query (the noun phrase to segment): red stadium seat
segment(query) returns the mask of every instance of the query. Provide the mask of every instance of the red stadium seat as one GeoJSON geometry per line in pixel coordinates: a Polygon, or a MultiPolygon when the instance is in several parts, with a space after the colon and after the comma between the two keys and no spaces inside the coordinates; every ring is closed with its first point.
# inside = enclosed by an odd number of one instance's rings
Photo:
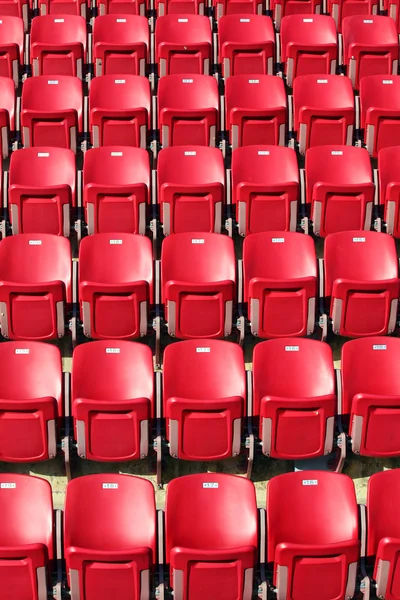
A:
{"type": "Polygon", "coordinates": [[[220,340],[187,340],[167,346],[164,354],[163,369],[163,398],[169,453],[175,458],[197,461],[215,461],[240,455],[243,420],[246,415],[246,378],[243,351],[237,344],[220,340]]]}
{"type": "Polygon", "coordinates": [[[38,146],[48,146],[68,148],[76,152],[77,148],[78,136],[83,132],[83,101],[82,82],[77,77],[58,75],[55,77],[41,76],[28,78],[23,85],[22,99],[21,122],[23,143],[25,147],[38,146]]]}
{"type": "Polygon", "coordinates": [[[400,23],[399,16],[400,14],[399,9],[400,5],[399,4],[399,0],[384,0],[383,4],[384,8],[384,9],[391,18],[395,21],[398,32],[400,32],[400,23]]]}
{"type": "Polygon", "coordinates": [[[302,339],[282,338],[261,343],[255,346],[253,357],[253,417],[257,419],[263,454],[274,458],[296,460],[313,458],[330,454],[333,447],[335,417],[337,410],[337,404],[332,351],[328,344],[310,339],[302,339]]]}
{"type": "Polygon", "coordinates": [[[12,79],[4,77],[0,77],[0,125],[1,141],[2,157],[8,157],[10,144],[12,135],[15,130],[15,105],[16,101],[15,86],[12,79]]]}
{"type": "Polygon", "coordinates": [[[147,133],[150,126],[150,114],[151,102],[149,81],[144,77],[133,75],[105,75],[94,78],[90,86],[89,97],[90,115],[89,115],[91,139],[93,147],[117,145],[140,147],[146,149],[147,141],[147,133]]]}
{"type": "Polygon", "coordinates": [[[274,574],[273,582],[277,589],[277,597],[283,600],[291,600],[298,597],[310,600],[354,598],[357,566],[360,550],[357,503],[353,481],[348,475],[319,471],[304,471],[280,475],[271,479],[267,484],[267,560],[274,574]]]}
{"type": "Polygon", "coordinates": [[[46,340],[64,337],[66,308],[71,302],[71,250],[69,240],[63,237],[49,234],[21,234],[5,238],[0,244],[0,287],[1,333],[3,337],[18,340],[46,340]]]}
{"type": "Polygon", "coordinates": [[[149,50],[150,46],[148,21],[144,16],[130,15],[120,15],[108,14],[96,18],[94,23],[93,36],[93,60],[95,67],[95,76],[127,74],[146,76],[146,66],[149,61],[149,50]]]}
{"type": "Polygon", "coordinates": [[[47,15],[33,19],[31,30],[30,57],[33,75],[71,75],[83,79],[84,73],[83,69],[86,62],[86,47],[87,43],[86,22],[83,17],[75,15],[66,15],[60,16],[47,15]]]}
{"type": "Polygon", "coordinates": [[[156,9],[158,17],[168,14],[194,14],[205,15],[205,6],[208,6],[208,2],[207,5],[204,0],[154,0],[155,9],[156,9]]]}
{"type": "Polygon", "coordinates": [[[250,600],[252,596],[254,570],[257,560],[258,533],[256,495],[253,483],[241,477],[224,474],[207,474],[189,475],[172,480],[168,485],[166,497],[166,561],[170,568],[170,579],[175,598],[198,600],[217,598],[232,598],[243,600],[250,600]]]}
{"type": "Polygon", "coordinates": [[[24,25],[21,18],[12,16],[0,16],[0,76],[12,78],[17,89],[19,85],[20,68],[24,63],[24,25]]]}
{"type": "Polygon", "coordinates": [[[295,151],[287,147],[269,146],[246,146],[236,149],[232,154],[232,203],[236,208],[236,219],[239,226],[239,234],[244,235],[266,231],[296,231],[299,199],[300,195],[299,173],[295,151]]]}
{"type": "Polygon", "coordinates": [[[330,234],[325,241],[325,296],[334,333],[348,337],[359,337],[390,334],[394,331],[396,323],[400,281],[398,277],[398,262],[394,240],[386,234],[369,231],[346,231],[330,234]]]}
{"type": "Polygon", "coordinates": [[[281,78],[270,75],[258,75],[254,78],[248,75],[235,75],[227,79],[225,89],[225,129],[229,132],[232,149],[242,146],[265,144],[285,146],[286,138],[287,116],[287,99],[284,84],[281,78]]]}
{"type": "Polygon", "coordinates": [[[186,232],[198,232],[202,231],[220,233],[225,202],[225,171],[222,153],[219,149],[202,146],[177,146],[161,150],[158,157],[158,202],[160,206],[160,218],[165,235],[186,232]]]}
{"type": "Polygon", "coordinates": [[[333,144],[352,146],[355,121],[355,112],[354,97],[351,83],[348,78],[336,75],[326,75],[322,77],[315,75],[305,75],[296,78],[293,85],[293,99],[294,127],[299,145],[300,154],[304,154],[309,147],[333,144]]]}
{"type": "Polygon", "coordinates": [[[399,567],[398,558],[400,550],[400,528],[399,509],[400,487],[400,469],[394,469],[372,474],[368,482],[367,503],[368,533],[367,538],[367,555],[374,563],[373,579],[376,583],[376,594],[378,598],[384,598],[388,600],[398,600],[399,596],[398,582],[399,578],[399,567]]]}
{"type": "Polygon", "coordinates": [[[150,305],[153,301],[153,270],[152,249],[150,240],[143,236],[126,233],[100,233],[83,239],[80,245],[79,258],[79,292],[84,333],[89,338],[136,338],[146,335],[150,305]]]}
{"type": "Polygon", "coordinates": [[[74,350],[72,373],[72,411],[78,455],[85,459],[99,461],[123,461],[143,458],[148,455],[150,422],[154,417],[154,381],[152,352],[148,346],[134,342],[107,340],[80,345],[74,350]]]}
{"type": "Polygon", "coordinates": [[[400,382],[397,374],[400,355],[400,340],[396,338],[367,337],[363,339],[353,340],[344,344],[342,348],[341,364],[342,382],[342,412],[345,417],[351,439],[353,452],[364,456],[385,457],[400,457],[400,382]]]}
{"type": "Polygon", "coordinates": [[[116,147],[112,146],[92,149],[85,153],[83,175],[83,200],[85,211],[85,217],[89,234],[98,233],[120,232],[145,234],[147,209],[150,201],[150,166],[148,153],[143,149],[128,147],[116,147]]]}
{"type": "Polygon", "coordinates": [[[145,16],[147,8],[148,8],[146,0],[96,0],[97,9],[100,16],[107,14],[121,15],[124,16],[128,14],[145,16]]]}
{"type": "Polygon", "coordinates": [[[363,78],[360,85],[360,99],[361,127],[364,132],[364,137],[367,149],[374,158],[378,157],[378,152],[383,148],[398,145],[400,130],[399,126],[400,106],[400,76],[393,76],[377,75],[363,78]]]}
{"type": "Polygon", "coordinates": [[[54,544],[52,491],[49,482],[41,478],[28,475],[0,473],[0,584],[2,600],[23,600],[27,599],[42,600],[48,597],[48,587],[49,567],[54,558],[54,544]]]}
{"type": "Polygon", "coordinates": [[[212,33],[209,19],[205,16],[195,15],[180,15],[171,14],[160,17],[156,20],[155,37],[155,61],[158,66],[158,73],[160,77],[171,74],[201,74],[210,75],[210,67],[213,61],[212,52],[212,33]]]}
{"type": "Polygon", "coordinates": [[[192,145],[215,146],[219,119],[219,100],[218,85],[215,78],[204,75],[191,74],[188,78],[181,75],[170,75],[160,79],[158,87],[158,122],[162,147],[182,145],[192,145]]]}
{"type": "Polygon", "coordinates": [[[4,16],[12,16],[21,18],[23,20],[25,32],[28,31],[29,19],[29,14],[31,6],[30,0],[0,0],[0,19],[4,16]]]}
{"type": "Polygon", "coordinates": [[[379,199],[384,211],[383,216],[386,226],[387,232],[397,238],[400,238],[400,216],[399,212],[400,188],[400,174],[399,170],[400,158],[400,146],[390,146],[379,151],[378,156],[379,190],[379,199]]]}
{"type": "Polygon", "coordinates": [[[8,200],[9,216],[14,234],[23,233],[47,233],[69,237],[71,224],[71,209],[76,206],[76,175],[75,156],[71,149],[44,147],[40,148],[29,148],[18,150],[11,155],[9,174],[9,189],[8,200]]]}
{"type": "Polygon", "coordinates": [[[366,18],[362,15],[348,16],[343,21],[343,61],[347,69],[347,73],[355,90],[359,89],[361,79],[366,76],[375,75],[396,75],[398,70],[399,48],[399,41],[395,23],[391,18],[382,16],[370,16],[366,18]]]}
{"type": "Polygon", "coordinates": [[[347,17],[358,15],[363,15],[366,19],[370,15],[376,15],[379,9],[379,0],[327,0],[327,12],[334,18],[338,31],[342,32],[343,20],[347,17]]]}
{"type": "Polygon", "coordinates": [[[221,18],[218,25],[218,61],[221,65],[222,75],[226,79],[232,75],[245,74],[257,75],[262,74],[273,75],[275,59],[275,34],[271,18],[260,15],[251,15],[247,16],[232,14],[221,18]]]}
{"type": "Polygon", "coordinates": [[[168,332],[171,336],[179,338],[219,338],[230,335],[232,326],[233,309],[236,293],[236,268],[234,246],[231,238],[220,234],[202,232],[198,234],[190,233],[181,233],[166,238],[162,243],[161,267],[162,302],[165,306],[165,315],[168,326],[168,332]]]}
{"type": "Polygon", "coordinates": [[[309,149],[306,154],[306,201],[311,213],[314,234],[323,237],[338,231],[357,230],[370,230],[371,226],[375,189],[368,152],[364,149],[350,146],[322,146],[309,149]]]}
{"type": "Polygon", "coordinates": [[[272,13],[276,28],[279,32],[282,18],[285,16],[296,14],[306,15],[319,14],[321,13],[322,4],[321,0],[269,0],[269,6],[272,13]]]}
{"type": "Polygon", "coordinates": [[[48,14],[57,15],[57,14],[64,15],[77,15],[86,18],[88,11],[88,7],[89,3],[88,0],[38,0],[38,8],[41,16],[48,14]]]}
{"type": "Polygon", "coordinates": [[[248,303],[248,311],[252,334],[264,338],[311,335],[314,331],[316,316],[317,282],[317,263],[313,239],[301,233],[287,232],[263,232],[253,234],[245,238],[243,248],[244,303],[248,303]]]}
{"type": "Polygon", "coordinates": [[[224,15],[238,14],[242,15],[253,14],[262,14],[265,8],[264,3],[260,0],[212,0],[212,6],[214,7],[215,17],[218,21],[224,15]]]}
{"type": "Polygon", "coordinates": [[[65,505],[64,548],[68,578],[72,598],[106,600],[112,598],[140,598],[148,600],[150,596],[150,580],[153,566],[156,561],[156,516],[154,490],[152,483],[144,478],[119,474],[95,474],[74,479],[67,486],[65,505]]]}
{"type": "Polygon", "coordinates": [[[39,342],[22,342],[18,341],[0,344],[0,409],[2,416],[0,423],[0,460],[10,462],[32,462],[54,458],[57,453],[57,440],[63,409],[61,352],[56,346],[39,342]]]}
{"type": "Polygon", "coordinates": [[[335,74],[338,57],[337,36],[335,23],[332,17],[321,15],[313,15],[309,17],[302,15],[292,15],[283,18],[281,28],[281,62],[284,66],[288,86],[292,87],[296,77],[302,75],[320,75],[335,74]]]}

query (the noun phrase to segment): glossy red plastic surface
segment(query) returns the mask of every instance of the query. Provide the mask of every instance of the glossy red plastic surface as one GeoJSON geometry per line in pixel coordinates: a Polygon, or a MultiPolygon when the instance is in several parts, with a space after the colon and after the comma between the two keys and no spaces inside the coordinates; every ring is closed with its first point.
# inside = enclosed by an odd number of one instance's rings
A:
{"type": "Polygon", "coordinates": [[[261,0],[213,0],[212,4],[215,12],[215,17],[217,20],[224,15],[238,14],[243,15],[252,14],[262,14],[264,10],[264,6],[261,0]]]}
{"type": "Polygon", "coordinates": [[[400,216],[399,211],[400,189],[400,146],[390,146],[379,151],[378,156],[379,192],[379,202],[384,208],[384,220],[387,226],[387,232],[398,238],[400,237],[400,216]]]}
{"type": "Polygon", "coordinates": [[[16,16],[0,16],[0,77],[16,78],[15,84],[18,85],[19,68],[24,62],[24,25],[22,19],[16,16]]]}
{"type": "Polygon", "coordinates": [[[162,16],[166,14],[197,14],[204,15],[206,5],[204,0],[155,0],[154,4],[157,12],[157,16],[162,16]]]}
{"type": "Polygon", "coordinates": [[[15,86],[13,80],[7,77],[0,77],[0,131],[2,136],[2,156],[6,157],[8,156],[8,152],[10,140],[10,133],[15,130],[15,100],[16,102],[15,86]]]}
{"type": "Polygon", "coordinates": [[[96,0],[96,4],[100,15],[108,14],[123,15],[129,14],[145,16],[145,13],[148,7],[146,0],[96,0]]]}
{"type": "Polygon", "coordinates": [[[364,15],[366,19],[370,15],[376,15],[380,8],[378,0],[328,0],[327,5],[328,13],[333,16],[337,25],[338,32],[342,32],[343,20],[347,17],[358,15],[364,15]]]}
{"type": "Polygon", "coordinates": [[[12,16],[22,18],[24,23],[24,28],[26,32],[28,28],[28,22],[29,10],[31,6],[31,2],[28,0],[0,0],[0,18],[3,16],[12,16]]]}
{"type": "Polygon", "coordinates": [[[86,17],[88,13],[88,6],[89,4],[88,0],[39,0],[38,5],[39,11],[42,16],[47,14],[58,15],[79,15],[86,17]]]}
{"type": "Polygon", "coordinates": [[[297,14],[305,15],[309,14],[311,15],[322,12],[322,4],[320,0],[270,0],[270,9],[273,13],[273,17],[277,30],[279,30],[282,18],[285,16],[297,14]]]}

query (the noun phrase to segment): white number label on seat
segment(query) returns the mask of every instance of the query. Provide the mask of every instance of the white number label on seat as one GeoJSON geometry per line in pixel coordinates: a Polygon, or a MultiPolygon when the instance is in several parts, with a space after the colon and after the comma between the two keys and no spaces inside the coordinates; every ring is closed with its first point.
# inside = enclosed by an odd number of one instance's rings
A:
{"type": "Polygon", "coordinates": [[[29,245],[34,245],[39,246],[37,245],[42,245],[42,240],[29,240],[29,245]]]}
{"type": "Polygon", "coordinates": [[[182,83],[187,84],[191,84],[193,83],[193,79],[182,79],[182,83]]]}
{"type": "Polygon", "coordinates": [[[205,242],[205,240],[203,239],[199,239],[195,238],[191,240],[192,244],[204,244],[205,242]]]}
{"type": "Polygon", "coordinates": [[[109,241],[110,245],[122,245],[122,240],[114,239],[112,239],[109,241]]]}
{"type": "Polygon", "coordinates": [[[298,352],[299,350],[299,346],[285,346],[285,351],[288,352],[298,352]]]}
{"type": "Polygon", "coordinates": [[[0,489],[15,489],[16,487],[16,483],[7,483],[5,482],[0,484],[0,489]]]}
{"type": "Polygon", "coordinates": [[[272,243],[283,243],[285,242],[285,238],[272,238],[272,243]]]}
{"type": "Polygon", "coordinates": [[[219,484],[215,482],[207,482],[203,483],[203,488],[208,489],[217,489],[219,486],[219,484]]]}
{"type": "Polygon", "coordinates": [[[103,489],[118,489],[118,484],[116,483],[103,483],[102,486],[103,489]]]}
{"type": "Polygon", "coordinates": [[[30,350],[28,349],[15,349],[15,354],[18,355],[25,355],[29,354],[30,350]]]}
{"type": "Polygon", "coordinates": [[[341,156],[343,155],[343,151],[331,151],[331,155],[336,156],[341,156]]]}
{"type": "Polygon", "coordinates": [[[386,350],[387,348],[387,346],[385,345],[373,345],[373,350],[386,350]]]}
{"type": "Polygon", "coordinates": [[[120,354],[120,348],[106,348],[106,353],[109,354],[120,354]]]}
{"type": "Polygon", "coordinates": [[[123,152],[111,152],[111,156],[116,157],[118,157],[123,156],[123,152]]]}
{"type": "Polygon", "coordinates": [[[196,352],[199,353],[210,353],[210,348],[208,347],[196,347],[196,352]]]}
{"type": "Polygon", "coordinates": [[[358,243],[363,243],[367,240],[366,239],[365,237],[354,237],[353,240],[353,242],[358,243]]]}
{"type": "Polygon", "coordinates": [[[314,486],[318,485],[318,480],[302,480],[302,485],[305,486],[314,486]]]}
{"type": "Polygon", "coordinates": [[[184,154],[186,156],[196,156],[197,152],[196,154],[196,151],[185,151],[184,154]]]}

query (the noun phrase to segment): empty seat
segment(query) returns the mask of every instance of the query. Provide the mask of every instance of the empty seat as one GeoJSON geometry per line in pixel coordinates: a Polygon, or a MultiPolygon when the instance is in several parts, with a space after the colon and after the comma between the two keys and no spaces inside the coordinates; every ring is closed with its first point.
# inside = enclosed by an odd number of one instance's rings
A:
{"type": "Polygon", "coordinates": [[[149,49],[150,45],[148,20],[144,16],[132,15],[120,15],[108,14],[96,18],[94,22],[93,37],[93,58],[96,76],[107,74],[128,74],[146,76],[146,66],[149,61],[149,49]]]}
{"type": "Polygon", "coordinates": [[[272,16],[275,23],[275,27],[279,32],[282,18],[289,15],[297,14],[308,15],[317,14],[321,13],[322,5],[321,0],[269,0],[269,7],[272,12],[272,16]]]}
{"type": "Polygon", "coordinates": [[[210,460],[215,461],[240,454],[243,420],[246,415],[246,378],[243,351],[237,344],[221,340],[187,340],[167,346],[164,354],[163,369],[163,401],[169,452],[175,458],[198,461],[210,460]]]}
{"type": "Polygon", "coordinates": [[[161,150],[158,157],[158,202],[160,206],[160,218],[165,235],[186,232],[198,232],[202,231],[220,233],[225,202],[225,171],[222,153],[219,149],[202,146],[177,146],[161,150]]]}
{"type": "Polygon", "coordinates": [[[212,63],[212,35],[210,21],[207,16],[193,15],[180,15],[170,14],[158,18],[156,22],[155,35],[155,61],[158,66],[158,73],[160,77],[171,74],[189,74],[193,73],[210,75],[210,67],[212,63]]]}
{"type": "Polygon", "coordinates": [[[28,29],[29,21],[29,13],[31,6],[30,0],[0,0],[0,18],[4,16],[12,16],[22,18],[24,25],[25,33],[28,29]]]}
{"type": "Polygon", "coordinates": [[[300,190],[299,181],[299,173],[295,151],[289,148],[274,146],[246,146],[236,149],[232,154],[232,166],[231,170],[232,182],[232,203],[236,208],[236,219],[239,226],[239,234],[244,235],[266,231],[296,231],[300,190]]]}
{"type": "Polygon", "coordinates": [[[321,15],[314,15],[307,17],[300,15],[293,15],[282,18],[281,33],[281,60],[287,80],[288,87],[292,87],[294,79],[300,75],[316,74],[322,76],[328,74],[335,74],[336,70],[338,55],[336,26],[332,17],[321,15]]]}
{"type": "Polygon", "coordinates": [[[25,147],[38,146],[48,146],[68,148],[76,152],[77,148],[78,136],[83,132],[83,104],[82,81],[75,77],[59,75],[55,77],[41,76],[29,78],[23,84],[21,118],[23,144],[25,147]]]}
{"type": "Polygon", "coordinates": [[[168,14],[196,14],[205,15],[205,7],[208,3],[206,4],[204,0],[155,0],[154,4],[158,17],[168,14]]]}
{"type": "Polygon", "coordinates": [[[273,75],[275,59],[275,34],[271,18],[260,15],[251,15],[247,16],[232,14],[221,18],[218,25],[218,61],[221,65],[223,78],[227,79],[230,75],[245,74],[268,74],[273,75]]]}
{"type": "Polygon", "coordinates": [[[216,146],[219,115],[219,100],[218,85],[216,79],[209,76],[192,74],[187,77],[180,75],[170,75],[160,79],[158,87],[158,124],[160,131],[160,139],[163,147],[182,145],[191,145],[216,146]]]}
{"type": "Polygon", "coordinates": [[[71,224],[71,209],[76,206],[76,178],[75,155],[71,150],[63,148],[42,147],[21,149],[13,153],[10,160],[8,202],[9,216],[14,234],[23,233],[47,233],[69,237],[71,224]]]}
{"type": "Polygon", "coordinates": [[[19,85],[20,68],[24,63],[24,25],[21,18],[13,16],[0,16],[0,77],[9,77],[13,79],[16,89],[19,85]]]}
{"type": "Polygon", "coordinates": [[[399,0],[384,0],[383,5],[384,9],[391,18],[395,21],[396,25],[398,31],[400,31],[400,22],[399,17],[400,13],[399,8],[399,0]]]}
{"type": "Polygon", "coordinates": [[[19,340],[44,340],[64,337],[67,307],[71,304],[71,250],[69,240],[63,237],[49,234],[28,234],[6,237],[0,244],[0,320],[2,337],[19,340]]]}
{"type": "Polygon", "coordinates": [[[360,99],[361,127],[364,132],[365,143],[368,151],[375,159],[378,155],[378,152],[383,148],[398,145],[400,130],[400,76],[393,76],[377,75],[363,78],[360,85],[360,99]]]}
{"type": "Polygon", "coordinates": [[[281,78],[270,75],[259,75],[255,77],[247,75],[235,75],[227,79],[225,89],[225,128],[229,133],[232,150],[240,146],[266,144],[285,146],[287,119],[287,99],[284,84],[281,78]]]}
{"type": "Polygon", "coordinates": [[[348,78],[336,75],[326,75],[321,77],[317,75],[305,75],[296,78],[293,85],[293,99],[294,127],[299,145],[299,150],[302,155],[309,147],[333,144],[342,145],[352,145],[355,120],[355,114],[354,97],[351,83],[348,78]]]}
{"type": "Polygon", "coordinates": [[[143,458],[148,455],[150,426],[154,415],[154,381],[152,351],[148,346],[133,342],[108,340],[88,343],[80,345],[74,350],[72,372],[72,411],[78,455],[84,459],[100,461],[123,461],[143,458]]]}
{"type": "Polygon", "coordinates": [[[57,452],[57,441],[63,409],[61,352],[56,346],[39,342],[23,342],[19,341],[0,344],[0,408],[2,416],[0,423],[0,460],[8,462],[32,462],[54,458],[57,452]]]}
{"type": "Polygon", "coordinates": [[[379,151],[378,156],[379,190],[379,199],[380,203],[383,207],[383,218],[386,224],[387,232],[397,238],[400,237],[400,216],[399,212],[400,188],[400,173],[399,169],[400,161],[400,146],[390,146],[379,151]]]}
{"type": "Polygon", "coordinates": [[[365,149],[351,146],[322,146],[309,149],[306,154],[306,201],[310,211],[313,224],[313,230],[315,234],[324,237],[331,233],[349,230],[369,230],[371,226],[375,189],[369,156],[365,149]]]}
{"type": "Polygon", "coordinates": [[[274,574],[273,582],[277,589],[277,597],[283,600],[306,597],[310,600],[354,598],[358,559],[360,550],[357,502],[352,479],[347,475],[322,471],[304,471],[280,475],[272,478],[267,484],[267,560],[274,574]]]}
{"type": "Polygon", "coordinates": [[[253,416],[257,421],[263,454],[275,458],[296,460],[313,458],[329,454],[333,449],[335,415],[337,411],[336,390],[332,351],[328,344],[314,340],[284,338],[264,342],[255,346],[253,357],[253,416]]]}
{"type": "Polygon", "coordinates": [[[330,234],[325,241],[325,291],[326,307],[329,311],[334,333],[349,337],[358,337],[389,334],[393,332],[396,325],[397,311],[400,283],[398,276],[398,262],[395,245],[393,238],[385,234],[371,231],[346,231],[330,234]]]}
{"type": "Polygon", "coordinates": [[[166,561],[170,568],[170,582],[176,598],[190,598],[194,600],[217,598],[221,598],[221,589],[225,597],[243,600],[250,600],[252,596],[254,569],[257,562],[258,533],[256,496],[253,483],[241,477],[224,474],[207,474],[189,475],[172,480],[168,485],[166,497],[166,561]]]}
{"type": "Polygon", "coordinates": [[[150,126],[150,112],[151,102],[149,81],[144,77],[128,74],[121,77],[117,75],[105,75],[94,78],[90,86],[89,99],[90,112],[89,116],[91,140],[93,146],[130,146],[146,148],[147,142],[147,133],[150,126]]]}
{"type": "Polygon", "coordinates": [[[58,14],[63,15],[79,15],[86,18],[89,4],[88,0],[39,0],[37,2],[40,15],[50,14],[54,15],[58,14]]]}
{"type": "Polygon", "coordinates": [[[265,8],[264,3],[260,0],[213,0],[212,5],[214,8],[214,13],[217,20],[225,15],[236,14],[244,15],[249,14],[262,14],[265,8]]]}
{"type": "Polygon", "coordinates": [[[86,47],[87,41],[86,22],[83,17],[75,15],[65,15],[61,16],[45,15],[45,16],[33,18],[30,39],[30,57],[33,75],[71,75],[83,78],[83,69],[86,62],[86,47]]]}
{"type": "Polygon", "coordinates": [[[171,336],[179,338],[216,338],[230,335],[232,326],[233,310],[236,293],[236,268],[234,246],[232,239],[220,234],[202,232],[197,235],[193,233],[181,233],[166,238],[162,245],[161,268],[162,301],[165,306],[165,315],[168,326],[168,332],[171,336]]]}
{"type": "Polygon", "coordinates": [[[388,600],[397,600],[399,596],[398,589],[398,581],[399,571],[398,556],[400,549],[399,509],[400,487],[400,469],[396,468],[373,474],[368,481],[367,504],[368,533],[367,538],[367,555],[374,566],[373,578],[376,583],[376,594],[378,598],[384,598],[388,600]]]}
{"type": "Polygon", "coordinates": [[[341,410],[344,416],[344,423],[348,428],[353,452],[364,456],[385,457],[391,457],[400,456],[400,381],[398,375],[398,365],[400,357],[400,339],[394,338],[369,337],[350,341],[343,345],[341,359],[342,389],[342,403],[341,410]]]}
{"type": "Polygon", "coordinates": [[[74,479],[67,486],[65,505],[64,548],[68,578],[72,598],[106,600],[113,596],[117,598],[141,598],[147,600],[150,596],[152,570],[156,560],[156,516],[154,490],[152,483],[144,478],[119,474],[95,474],[74,479]],[[101,533],[99,528],[101,522],[101,533]]]}
{"type": "Polygon", "coordinates": [[[358,15],[364,15],[367,19],[369,15],[376,15],[379,9],[379,4],[378,0],[327,0],[327,12],[334,18],[338,31],[341,32],[343,21],[346,17],[358,15]]]}
{"type": "Polygon", "coordinates": [[[398,36],[395,23],[392,18],[381,16],[370,16],[366,18],[362,15],[357,15],[346,18],[343,22],[343,61],[347,69],[347,73],[355,90],[359,89],[360,82],[363,77],[373,75],[396,75],[398,69],[399,47],[398,36]]]}
{"type": "Polygon", "coordinates": [[[79,256],[79,292],[84,335],[93,338],[136,338],[146,335],[150,306],[153,302],[153,270],[152,249],[150,240],[143,236],[126,233],[99,233],[83,239],[80,245],[79,256]]]}
{"type": "Polygon", "coordinates": [[[147,4],[146,0],[96,0],[97,9],[100,16],[107,14],[124,15],[128,14],[145,16],[147,8],[147,4]]]}
{"type": "Polygon", "coordinates": [[[13,80],[7,77],[0,77],[0,124],[2,157],[8,157],[12,134],[14,133],[16,128],[15,117],[15,105],[16,101],[15,86],[13,80]]]}
{"type": "Polygon", "coordinates": [[[0,576],[2,600],[21,600],[26,598],[43,599],[48,596],[49,567],[54,558],[54,544],[52,491],[49,482],[41,478],[28,475],[0,473],[0,576]]]}
{"type": "Polygon", "coordinates": [[[314,331],[316,316],[317,282],[317,263],[313,239],[301,233],[287,232],[259,232],[246,237],[243,246],[243,264],[244,302],[248,304],[248,316],[251,323],[251,334],[264,338],[311,335],[314,331]]]}
{"type": "Polygon", "coordinates": [[[128,147],[116,147],[112,146],[92,149],[85,153],[83,173],[83,200],[85,211],[85,217],[89,234],[97,233],[118,232],[145,234],[147,210],[150,200],[150,166],[148,153],[143,149],[128,147]]]}

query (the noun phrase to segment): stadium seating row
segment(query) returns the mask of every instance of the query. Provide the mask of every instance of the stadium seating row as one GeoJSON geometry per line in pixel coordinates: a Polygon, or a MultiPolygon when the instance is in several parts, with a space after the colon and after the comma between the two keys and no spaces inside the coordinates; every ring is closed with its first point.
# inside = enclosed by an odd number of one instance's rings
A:
{"type": "Polygon", "coordinates": [[[330,457],[330,469],[342,470],[347,447],[355,454],[384,458],[400,456],[400,393],[397,369],[400,353],[400,339],[372,337],[346,342],[343,347],[341,372],[334,372],[331,348],[323,342],[300,338],[286,338],[268,341],[255,345],[252,372],[245,372],[242,349],[237,344],[221,340],[188,340],[167,346],[164,353],[163,373],[153,371],[152,351],[147,345],[118,340],[98,341],[80,345],[74,350],[70,391],[69,374],[62,374],[60,351],[55,346],[37,342],[11,342],[0,345],[1,401],[0,457],[3,462],[33,462],[55,458],[62,438],[68,475],[71,451],[86,460],[112,462],[137,460],[147,457],[154,446],[158,460],[158,483],[162,484],[161,461],[166,448],[173,458],[195,461],[216,461],[249,453],[248,475],[250,477],[255,451],[276,459],[303,461],[315,466],[317,457],[330,457]]]}
{"type": "MultiPolygon", "coordinates": [[[[90,475],[73,480],[67,487],[64,519],[60,510],[54,527],[51,488],[47,481],[29,475],[0,474],[0,572],[3,600],[46,599],[52,568],[65,557],[66,573],[72,600],[108,600],[112,596],[149,600],[153,593],[162,600],[172,592],[174,598],[196,600],[229,598],[266,600],[269,587],[276,590],[276,597],[281,600],[334,598],[351,600],[361,588],[364,599],[369,600],[372,590],[381,598],[396,600],[398,572],[400,470],[373,474],[369,481],[367,506],[358,506],[353,483],[349,476],[316,471],[290,473],[275,477],[267,483],[266,510],[257,508],[254,484],[240,477],[223,474],[190,475],[173,480],[168,486],[165,508],[165,529],[163,523],[163,511],[156,511],[153,485],[149,481],[129,475],[90,475]],[[64,542],[61,546],[61,521],[64,520],[64,542]]],[[[61,585],[64,577],[60,567],[54,580],[58,583],[53,598],[61,600],[61,585]]]]}

